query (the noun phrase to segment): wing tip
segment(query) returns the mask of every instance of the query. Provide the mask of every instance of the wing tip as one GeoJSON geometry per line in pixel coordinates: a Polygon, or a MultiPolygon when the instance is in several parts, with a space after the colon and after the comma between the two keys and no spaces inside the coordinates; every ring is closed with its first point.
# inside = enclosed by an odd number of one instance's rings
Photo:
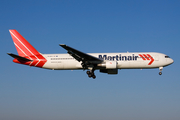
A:
{"type": "Polygon", "coordinates": [[[66,44],[58,44],[61,46],[66,46],[66,44]]]}

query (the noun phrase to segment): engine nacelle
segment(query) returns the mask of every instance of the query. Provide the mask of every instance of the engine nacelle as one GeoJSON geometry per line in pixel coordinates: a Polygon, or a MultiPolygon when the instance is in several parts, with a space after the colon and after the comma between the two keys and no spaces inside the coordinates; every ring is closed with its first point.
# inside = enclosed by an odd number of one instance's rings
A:
{"type": "Polygon", "coordinates": [[[100,72],[110,74],[118,74],[118,69],[100,69],[100,72]]]}
{"type": "Polygon", "coordinates": [[[106,64],[106,69],[116,69],[117,67],[117,62],[115,61],[107,61],[106,64]]]}

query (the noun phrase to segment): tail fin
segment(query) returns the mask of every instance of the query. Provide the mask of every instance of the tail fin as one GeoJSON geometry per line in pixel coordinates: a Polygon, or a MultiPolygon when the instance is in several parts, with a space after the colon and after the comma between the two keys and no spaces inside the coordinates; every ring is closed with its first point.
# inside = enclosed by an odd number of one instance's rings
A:
{"type": "Polygon", "coordinates": [[[39,53],[26,39],[17,32],[17,30],[9,30],[10,33],[16,48],[19,55],[20,56],[13,54],[9,53],[10,56],[16,59],[12,60],[17,63],[23,64],[31,66],[39,67],[43,67],[43,66],[46,62],[47,61],[42,54],[39,53]]]}
{"type": "Polygon", "coordinates": [[[10,33],[16,48],[19,55],[20,56],[24,57],[25,56],[33,56],[41,54],[26,40],[23,36],[19,34],[17,30],[9,30],[10,33]]]}

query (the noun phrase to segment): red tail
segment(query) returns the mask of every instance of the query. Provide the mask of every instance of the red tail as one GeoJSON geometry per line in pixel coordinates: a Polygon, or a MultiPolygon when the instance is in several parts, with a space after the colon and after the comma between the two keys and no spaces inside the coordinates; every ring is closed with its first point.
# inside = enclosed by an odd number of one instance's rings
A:
{"type": "Polygon", "coordinates": [[[17,51],[19,55],[20,56],[24,57],[25,56],[30,56],[39,55],[40,54],[27,40],[16,31],[18,30],[9,30],[10,33],[14,43],[16,47],[17,51]]]}
{"type": "Polygon", "coordinates": [[[32,66],[41,67],[44,65],[47,60],[29,43],[26,39],[17,32],[17,30],[9,30],[10,33],[16,48],[19,55],[19,56],[28,58],[29,59],[34,61],[30,62],[24,62],[26,63],[16,60],[18,59],[14,60],[14,62],[28,65],[32,66]]]}

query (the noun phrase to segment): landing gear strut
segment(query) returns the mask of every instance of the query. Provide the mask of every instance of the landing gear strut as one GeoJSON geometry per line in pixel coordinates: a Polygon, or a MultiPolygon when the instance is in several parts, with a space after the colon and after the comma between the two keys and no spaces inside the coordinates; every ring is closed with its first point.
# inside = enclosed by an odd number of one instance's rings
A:
{"type": "Polygon", "coordinates": [[[159,71],[159,75],[163,75],[162,74],[163,67],[159,67],[160,73],[159,71]]]}
{"type": "Polygon", "coordinates": [[[94,73],[94,69],[91,70],[86,72],[89,78],[93,77],[91,78],[95,79],[96,77],[94,73]]]}

